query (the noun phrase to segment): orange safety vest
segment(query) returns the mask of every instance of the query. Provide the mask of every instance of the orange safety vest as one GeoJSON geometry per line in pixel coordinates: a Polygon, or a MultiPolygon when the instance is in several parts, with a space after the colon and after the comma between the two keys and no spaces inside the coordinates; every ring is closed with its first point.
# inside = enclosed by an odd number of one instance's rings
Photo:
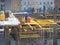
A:
{"type": "Polygon", "coordinates": [[[28,22],[31,22],[31,18],[29,16],[28,18],[28,22]]]}

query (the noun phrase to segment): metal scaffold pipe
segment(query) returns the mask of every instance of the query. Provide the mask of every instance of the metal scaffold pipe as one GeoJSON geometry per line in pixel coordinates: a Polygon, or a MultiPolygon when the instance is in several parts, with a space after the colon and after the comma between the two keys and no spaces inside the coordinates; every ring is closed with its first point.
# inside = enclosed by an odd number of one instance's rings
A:
{"type": "MultiPolygon", "coordinates": [[[[57,45],[57,24],[54,24],[53,29],[54,27],[53,34],[53,45],[57,45]]],[[[55,7],[54,12],[54,20],[56,23],[56,18],[57,10],[55,7]]]]}

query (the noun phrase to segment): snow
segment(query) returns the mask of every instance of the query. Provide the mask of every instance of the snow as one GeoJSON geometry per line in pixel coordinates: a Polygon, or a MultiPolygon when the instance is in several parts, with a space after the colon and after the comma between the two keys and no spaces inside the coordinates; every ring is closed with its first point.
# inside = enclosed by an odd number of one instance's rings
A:
{"type": "Polygon", "coordinates": [[[7,21],[0,21],[0,25],[4,25],[2,26],[7,25],[19,25],[20,23],[17,18],[12,14],[14,13],[10,14],[10,16],[7,21]]]}

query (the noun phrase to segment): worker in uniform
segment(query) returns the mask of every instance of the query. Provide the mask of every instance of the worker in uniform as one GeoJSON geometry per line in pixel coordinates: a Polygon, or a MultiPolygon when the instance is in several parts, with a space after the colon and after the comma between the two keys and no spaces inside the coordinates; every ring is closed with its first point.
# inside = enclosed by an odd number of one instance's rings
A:
{"type": "Polygon", "coordinates": [[[27,23],[28,22],[28,18],[29,14],[27,13],[25,16],[25,22],[27,23]]]}
{"type": "Polygon", "coordinates": [[[28,17],[28,21],[30,24],[31,20],[31,17],[28,17]]]}

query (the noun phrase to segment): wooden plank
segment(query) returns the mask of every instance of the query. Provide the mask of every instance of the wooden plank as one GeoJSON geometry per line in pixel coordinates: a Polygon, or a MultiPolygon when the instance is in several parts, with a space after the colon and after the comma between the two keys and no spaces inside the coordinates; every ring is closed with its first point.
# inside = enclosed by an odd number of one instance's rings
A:
{"type": "Polygon", "coordinates": [[[24,32],[19,34],[21,35],[18,37],[23,38],[40,38],[40,35],[38,33],[32,32],[24,32]]]}

